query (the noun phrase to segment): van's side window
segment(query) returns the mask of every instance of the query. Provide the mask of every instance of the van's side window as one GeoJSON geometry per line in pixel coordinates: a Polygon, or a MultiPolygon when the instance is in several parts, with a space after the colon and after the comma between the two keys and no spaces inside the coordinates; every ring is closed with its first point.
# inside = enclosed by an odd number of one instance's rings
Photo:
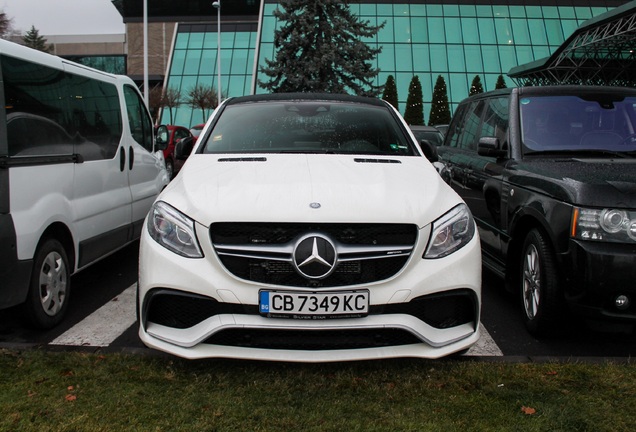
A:
{"type": "Polygon", "coordinates": [[[127,110],[127,114],[129,123],[130,130],[135,141],[141,145],[151,153],[153,150],[153,134],[152,125],[149,118],[143,101],[136,90],[127,85],[124,88],[124,92],[127,110]]]}
{"type": "Polygon", "coordinates": [[[70,93],[70,106],[72,114],[71,132],[77,137],[76,152],[83,155],[85,160],[99,159],[103,158],[108,159],[115,157],[121,137],[122,129],[121,111],[117,89],[115,85],[70,74],[67,74],[68,86],[70,93]]]}
{"type": "Polygon", "coordinates": [[[63,71],[7,56],[1,58],[7,116],[8,156],[81,155],[83,160],[112,159],[115,155],[122,131],[121,111],[116,86],[96,80],[67,73],[63,71]]]}
{"type": "Polygon", "coordinates": [[[65,88],[64,71],[46,67],[3,55],[1,59],[7,118],[8,152],[9,156],[71,155],[74,151],[73,138],[67,131],[65,126],[69,123],[69,108],[65,88]]]}

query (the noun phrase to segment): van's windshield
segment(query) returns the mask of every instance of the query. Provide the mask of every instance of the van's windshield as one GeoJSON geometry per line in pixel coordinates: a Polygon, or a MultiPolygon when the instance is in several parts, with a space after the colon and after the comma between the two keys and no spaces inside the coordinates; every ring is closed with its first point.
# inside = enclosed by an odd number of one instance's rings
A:
{"type": "Polygon", "coordinates": [[[636,151],[636,98],[630,97],[619,100],[604,99],[588,100],[575,96],[530,96],[519,99],[524,153],[528,154],[542,152],[579,152],[583,153],[608,152],[633,156],[636,151]]]}

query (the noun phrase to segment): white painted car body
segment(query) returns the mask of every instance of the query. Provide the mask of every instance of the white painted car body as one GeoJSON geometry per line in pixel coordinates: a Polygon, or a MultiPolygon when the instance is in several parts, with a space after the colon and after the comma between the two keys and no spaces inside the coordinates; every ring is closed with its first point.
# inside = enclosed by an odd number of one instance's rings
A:
{"type": "MultiPolygon", "coordinates": [[[[379,159],[353,154],[292,153],[204,154],[200,149],[214,135],[212,118],[205,127],[195,148],[180,173],[157,199],[157,203],[169,206],[193,221],[193,229],[202,257],[195,258],[178,255],[155,240],[147,228],[154,222],[152,210],[141,238],[138,294],[140,323],[139,336],[147,346],[187,358],[206,358],[210,357],[315,362],[406,357],[436,358],[466,350],[478,340],[481,279],[481,257],[477,231],[462,247],[445,257],[424,260],[434,222],[463,201],[443,182],[430,162],[423,157],[406,125],[396,111],[386,106],[416,153],[410,156],[383,156],[379,159]],[[240,278],[226,267],[219,256],[224,252],[211,241],[210,228],[220,222],[233,222],[265,224],[289,223],[309,226],[323,224],[401,224],[415,227],[416,239],[402,267],[392,276],[380,280],[345,286],[319,287],[319,279],[306,286],[282,286],[240,278]],[[302,293],[368,291],[370,308],[376,310],[364,316],[335,319],[304,319],[282,318],[252,312],[258,307],[260,290],[302,293]],[[271,331],[278,335],[293,331],[301,341],[303,332],[309,337],[325,332],[387,331],[403,332],[414,338],[412,343],[378,346],[321,348],[296,346],[290,348],[212,343],[210,339],[224,332],[271,331]],[[416,298],[458,291],[471,297],[473,304],[472,319],[447,328],[438,328],[408,313],[376,313],[387,305],[404,305],[416,298]],[[227,313],[216,313],[186,327],[169,325],[170,318],[154,319],[148,310],[156,293],[170,293],[171,299],[184,296],[232,306],[234,310],[227,313]],[[240,313],[240,307],[252,308],[250,313],[240,313]]],[[[287,246],[292,255],[299,243],[297,238],[287,246]]],[[[223,116],[223,106],[214,113],[223,116]]]]}

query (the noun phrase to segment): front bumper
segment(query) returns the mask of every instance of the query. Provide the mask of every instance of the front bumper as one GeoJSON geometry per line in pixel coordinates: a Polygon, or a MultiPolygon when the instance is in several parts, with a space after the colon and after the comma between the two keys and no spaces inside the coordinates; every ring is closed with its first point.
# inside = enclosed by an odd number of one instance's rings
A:
{"type": "MultiPolygon", "coordinates": [[[[268,318],[258,314],[258,290],[280,288],[239,279],[228,272],[220,263],[209,242],[201,242],[205,259],[188,259],[173,254],[152,240],[144,229],[140,250],[139,298],[140,338],[146,346],[187,358],[226,358],[318,362],[408,357],[437,358],[470,348],[479,338],[479,323],[481,288],[481,260],[478,235],[462,249],[447,257],[435,260],[425,260],[421,258],[426,241],[419,242],[404,269],[393,278],[370,285],[338,288],[343,290],[366,289],[370,291],[371,310],[368,316],[361,318],[307,320],[268,318]],[[426,312],[411,312],[410,305],[422,299],[442,299],[441,313],[429,306],[426,312]],[[156,313],[159,303],[163,312],[173,310],[167,313],[156,313]],[[165,300],[172,295],[183,300],[165,300]]],[[[197,227],[200,240],[207,235],[204,228],[197,227]]],[[[296,290],[311,291],[307,288],[287,288],[296,290]]]]}
{"type": "Polygon", "coordinates": [[[580,315],[592,318],[601,318],[619,321],[629,321],[636,322],[636,245],[608,243],[600,243],[571,240],[569,251],[564,257],[564,290],[566,300],[572,311],[580,315]],[[617,297],[622,295],[626,296],[631,300],[627,308],[618,308],[615,301],[617,297]]]}

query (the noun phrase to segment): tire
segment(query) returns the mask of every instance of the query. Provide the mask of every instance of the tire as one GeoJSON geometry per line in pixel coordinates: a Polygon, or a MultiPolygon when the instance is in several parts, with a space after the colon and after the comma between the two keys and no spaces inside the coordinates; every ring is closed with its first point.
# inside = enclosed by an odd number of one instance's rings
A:
{"type": "Polygon", "coordinates": [[[31,325],[41,329],[50,329],[61,322],[67,312],[70,293],[70,269],[66,251],[60,242],[54,239],[46,239],[38,249],[35,255],[33,269],[27,299],[24,305],[25,314],[31,325]]]}
{"type": "Polygon", "coordinates": [[[167,159],[165,162],[167,174],[169,179],[172,180],[174,176],[174,163],[171,159],[167,159]]]}
{"type": "Polygon", "coordinates": [[[530,334],[537,336],[546,336],[560,330],[561,319],[565,311],[562,304],[561,291],[554,252],[545,234],[537,229],[532,229],[527,235],[523,244],[520,266],[519,289],[525,325],[530,334]]]}

